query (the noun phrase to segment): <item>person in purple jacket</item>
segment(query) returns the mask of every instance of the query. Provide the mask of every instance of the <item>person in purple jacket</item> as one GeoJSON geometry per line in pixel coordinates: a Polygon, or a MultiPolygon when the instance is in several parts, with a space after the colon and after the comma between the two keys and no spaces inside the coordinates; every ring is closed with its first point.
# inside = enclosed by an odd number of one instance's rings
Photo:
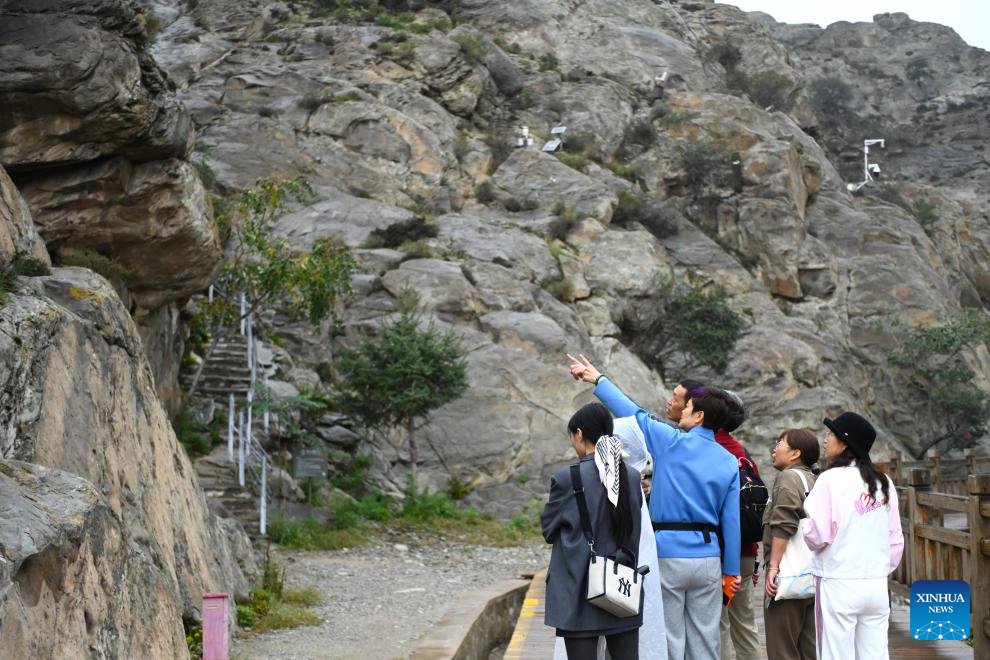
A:
{"type": "Polygon", "coordinates": [[[658,421],[623,393],[582,355],[579,360],[569,355],[573,378],[595,385],[594,395],[617,417],[635,416],[654,462],[653,488],[648,508],[655,533],[662,584],[662,594],[669,660],[718,660],[720,639],[719,628],[723,588],[733,593],[738,588],[740,571],[739,472],[737,460],[715,442],[715,430],[725,425],[730,406],[727,395],[717,388],[704,387],[691,390],[677,429],[658,421]]]}

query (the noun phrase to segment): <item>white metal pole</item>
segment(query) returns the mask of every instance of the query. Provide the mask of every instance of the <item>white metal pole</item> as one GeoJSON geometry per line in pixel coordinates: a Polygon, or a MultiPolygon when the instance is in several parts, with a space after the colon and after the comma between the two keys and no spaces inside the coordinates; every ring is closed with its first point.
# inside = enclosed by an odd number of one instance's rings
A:
{"type": "Polygon", "coordinates": [[[241,420],[241,433],[239,434],[238,451],[238,479],[240,487],[244,487],[245,483],[245,451],[243,431],[243,410],[240,414],[241,420]]]}
{"type": "Polygon", "coordinates": [[[254,341],[253,330],[253,315],[249,313],[246,320],[247,336],[247,365],[252,374],[252,385],[253,383],[253,372],[254,374],[253,357],[254,353],[253,346],[254,341]]]}
{"type": "Polygon", "coordinates": [[[208,302],[212,303],[214,299],[214,285],[211,284],[208,289],[208,302]]]}
{"type": "Polygon", "coordinates": [[[260,535],[266,535],[267,520],[267,456],[263,455],[262,458],[261,495],[260,512],[260,535]]]}
{"type": "MultiPolygon", "coordinates": [[[[268,408],[268,401],[266,401],[265,409],[263,415],[263,427],[265,434],[269,434],[270,418],[270,412],[268,408]]],[[[263,380],[266,391],[266,397],[270,398],[267,392],[268,383],[269,379],[267,373],[266,373],[263,380]]]]}
{"type": "Polygon", "coordinates": [[[869,147],[864,141],[864,182],[872,180],[872,178],[869,173],[868,162],[869,147]]]}
{"type": "Polygon", "coordinates": [[[228,423],[228,462],[233,462],[234,458],[234,442],[235,420],[235,398],[233,393],[229,393],[229,400],[228,423]]]}
{"type": "Polygon", "coordinates": [[[254,393],[253,388],[248,390],[247,397],[247,420],[246,424],[247,430],[247,450],[249,456],[250,454],[253,437],[252,427],[253,425],[253,404],[254,393]]]}

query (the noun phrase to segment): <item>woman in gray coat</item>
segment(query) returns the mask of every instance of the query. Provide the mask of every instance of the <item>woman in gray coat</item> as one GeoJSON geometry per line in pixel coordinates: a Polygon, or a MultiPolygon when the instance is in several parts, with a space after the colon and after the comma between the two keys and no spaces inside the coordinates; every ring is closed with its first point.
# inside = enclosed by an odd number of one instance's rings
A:
{"type": "MultiPolygon", "coordinates": [[[[551,480],[550,495],[541,517],[544,539],[553,545],[547,577],[545,624],[557,628],[557,635],[563,637],[569,660],[596,660],[599,637],[605,636],[611,657],[626,660],[638,660],[638,634],[643,615],[620,618],[587,601],[587,577],[590,553],[582,527],[569,466],[556,471],[551,480]]],[[[600,556],[614,555],[619,548],[627,548],[635,564],[640,535],[642,492],[638,485],[639,473],[621,461],[618,441],[612,434],[612,417],[603,405],[594,402],[579,409],[568,423],[571,444],[580,459],[580,473],[595,540],[595,553],[600,556]]]]}

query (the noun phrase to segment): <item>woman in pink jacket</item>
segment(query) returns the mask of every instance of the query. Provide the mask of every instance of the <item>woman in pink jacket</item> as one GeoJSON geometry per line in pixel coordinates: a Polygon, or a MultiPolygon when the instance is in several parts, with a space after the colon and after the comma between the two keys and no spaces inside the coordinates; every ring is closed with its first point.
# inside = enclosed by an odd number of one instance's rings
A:
{"type": "Polygon", "coordinates": [[[889,604],[887,577],[899,564],[904,546],[896,491],[892,482],[873,465],[869,453],[876,436],[873,426],[861,416],[851,412],[845,412],[834,419],[823,420],[829,431],[824,444],[828,467],[818,478],[804,504],[807,517],[802,523],[805,541],[813,553],[812,572],[816,577],[816,633],[819,659],[824,660],[871,660],[888,658],[888,638],[889,604]]]}

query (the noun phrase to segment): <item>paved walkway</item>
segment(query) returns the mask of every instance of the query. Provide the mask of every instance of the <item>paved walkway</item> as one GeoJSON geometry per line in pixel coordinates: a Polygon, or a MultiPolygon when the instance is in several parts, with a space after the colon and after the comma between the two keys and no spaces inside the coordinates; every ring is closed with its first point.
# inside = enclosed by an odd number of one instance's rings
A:
{"type": "MultiPolygon", "coordinates": [[[[504,656],[504,660],[552,660],[555,642],[553,629],[544,625],[545,571],[535,576],[527,593],[515,630],[504,656]]],[[[890,645],[890,659],[973,660],[974,656],[972,648],[961,642],[946,641],[938,642],[913,641],[909,633],[909,623],[910,615],[908,607],[895,603],[892,609],[889,629],[890,645]]],[[[756,612],[762,612],[762,590],[755,589],[754,594],[756,612]]],[[[759,621],[761,649],[766,650],[762,621],[759,621]]]]}

